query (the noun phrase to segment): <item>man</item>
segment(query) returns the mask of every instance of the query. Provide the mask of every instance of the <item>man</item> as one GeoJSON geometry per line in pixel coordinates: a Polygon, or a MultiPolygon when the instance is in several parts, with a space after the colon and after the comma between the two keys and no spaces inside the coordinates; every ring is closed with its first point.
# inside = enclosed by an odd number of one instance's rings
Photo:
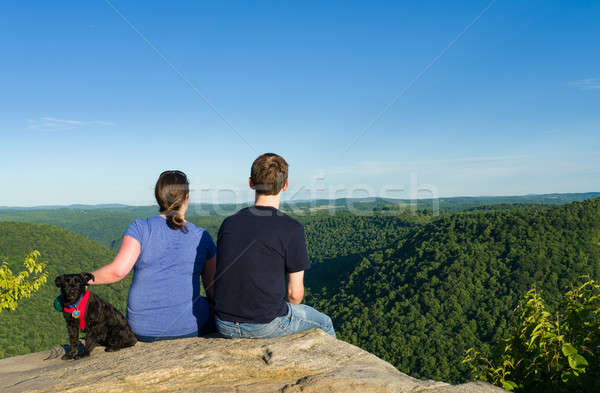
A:
{"type": "Polygon", "coordinates": [[[335,334],[331,319],[327,316],[306,305],[301,304],[304,294],[304,271],[310,267],[306,249],[304,229],[300,223],[279,210],[280,194],[288,188],[288,163],[280,156],[269,152],[258,157],[252,165],[249,185],[255,192],[255,204],[225,219],[219,230],[217,246],[217,262],[214,287],[214,304],[217,330],[226,337],[267,338],[283,336],[318,327],[335,338],[335,334]]]}

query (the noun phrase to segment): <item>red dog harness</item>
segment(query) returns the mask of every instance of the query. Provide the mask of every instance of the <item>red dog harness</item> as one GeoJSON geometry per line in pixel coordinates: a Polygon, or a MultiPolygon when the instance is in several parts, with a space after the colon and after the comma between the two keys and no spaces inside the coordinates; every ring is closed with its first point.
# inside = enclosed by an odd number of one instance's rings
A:
{"type": "Polygon", "coordinates": [[[73,305],[63,308],[64,311],[71,314],[74,319],[79,319],[79,329],[85,329],[85,313],[90,294],[90,292],[86,290],[85,294],[73,305]]]}

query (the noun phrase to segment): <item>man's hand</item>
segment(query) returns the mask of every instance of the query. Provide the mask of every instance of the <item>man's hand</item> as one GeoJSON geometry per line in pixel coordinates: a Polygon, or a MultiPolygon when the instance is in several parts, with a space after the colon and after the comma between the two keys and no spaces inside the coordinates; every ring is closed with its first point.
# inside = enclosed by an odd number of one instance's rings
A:
{"type": "Polygon", "coordinates": [[[303,283],[304,271],[297,272],[288,274],[288,294],[287,299],[289,303],[294,304],[299,304],[302,302],[304,295],[304,285],[303,283]]]}

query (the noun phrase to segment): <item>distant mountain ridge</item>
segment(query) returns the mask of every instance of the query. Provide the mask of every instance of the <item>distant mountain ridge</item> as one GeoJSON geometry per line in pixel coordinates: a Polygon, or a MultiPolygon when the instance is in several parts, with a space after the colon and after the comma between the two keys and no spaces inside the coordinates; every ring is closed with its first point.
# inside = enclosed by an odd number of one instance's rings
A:
{"type": "Polygon", "coordinates": [[[90,205],[84,204],[72,204],[70,205],[44,205],[28,207],[10,206],[0,206],[0,209],[28,210],[36,210],[59,209],[84,209],[88,210],[97,209],[114,209],[130,207],[129,205],[121,204],[94,204],[90,205]]]}
{"type": "MultiPolygon", "coordinates": [[[[448,204],[469,202],[474,203],[503,203],[549,203],[553,204],[580,201],[587,199],[600,197],[600,192],[586,192],[582,193],[561,193],[514,195],[502,196],[467,196],[445,197],[436,198],[441,202],[450,203],[448,204]]],[[[373,203],[382,204],[405,203],[414,201],[421,202],[430,202],[433,198],[418,198],[416,199],[400,198],[366,197],[368,198],[346,198],[326,199],[322,198],[312,199],[305,199],[282,201],[282,205],[290,205],[288,206],[311,204],[318,206],[328,205],[337,206],[343,206],[349,203],[373,203]]],[[[65,209],[83,209],[87,210],[98,209],[144,208],[155,207],[152,205],[130,205],[115,203],[100,204],[43,205],[30,207],[10,206],[0,206],[0,210],[42,210],[65,209]]],[[[218,204],[202,203],[193,203],[190,205],[199,208],[230,207],[250,204],[250,202],[245,202],[240,204],[232,203],[222,203],[218,204]]]]}

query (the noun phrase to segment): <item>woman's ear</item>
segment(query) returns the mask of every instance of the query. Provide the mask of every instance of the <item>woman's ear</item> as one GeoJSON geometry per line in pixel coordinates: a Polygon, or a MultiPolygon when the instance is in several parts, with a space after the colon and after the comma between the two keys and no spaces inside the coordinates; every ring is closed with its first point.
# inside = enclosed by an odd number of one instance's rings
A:
{"type": "Polygon", "coordinates": [[[55,285],[60,288],[64,283],[64,275],[59,275],[61,276],[57,276],[55,280],[55,285]]]}
{"type": "Polygon", "coordinates": [[[81,273],[81,275],[83,279],[86,284],[87,286],[87,284],[90,280],[95,281],[95,278],[93,274],[88,272],[84,272],[86,273],[81,273]]]}

